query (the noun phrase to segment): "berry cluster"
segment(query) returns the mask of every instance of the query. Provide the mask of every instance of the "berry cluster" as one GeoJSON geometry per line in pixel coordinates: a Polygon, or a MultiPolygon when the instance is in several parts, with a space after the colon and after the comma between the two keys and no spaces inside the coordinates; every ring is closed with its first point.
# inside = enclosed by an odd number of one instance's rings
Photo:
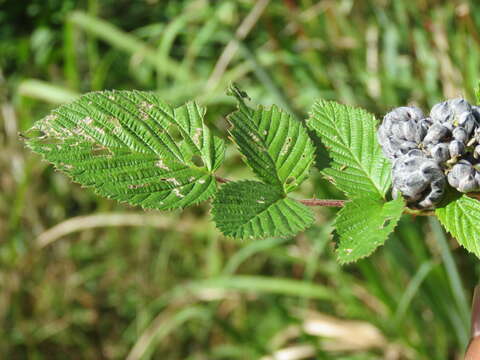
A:
{"type": "Polygon", "coordinates": [[[480,170],[480,107],[473,106],[463,99],[452,99],[433,106],[429,116],[424,116],[423,112],[417,107],[399,107],[386,114],[381,125],[378,130],[378,139],[385,155],[393,162],[392,175],[394,196],[402,195],[411,207],[422,209],[434,208],[443,197],[447,183],[459,191],[465,193],[469,192],[480,191],[480,171],[476,169],[477,163],[480,170]]]}

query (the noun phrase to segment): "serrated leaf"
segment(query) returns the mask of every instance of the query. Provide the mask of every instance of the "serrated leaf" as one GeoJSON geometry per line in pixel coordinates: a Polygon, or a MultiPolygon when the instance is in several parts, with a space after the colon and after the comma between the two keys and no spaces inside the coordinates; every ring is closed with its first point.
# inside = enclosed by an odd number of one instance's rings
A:
{"type": "Polygon", "coordinates": [[[371,196],[375,198],[379,196],[383,198],[390,187],[391,183],[390,175],[391,169],[390,163],[383,155],[376,138],[376,130],[377,122],[374,116],[365,110],[344,105],[332,101],[318,100],[313,107],[307,125],[318,134],[326,147],[332,159],[331,166],[322,172],[325,176],[350,198],[371,196]]]}
{"type": "Polygon", "coordinates": [[[216,190],[216,182],[213,173],[221,164],[224,154],[224,142],[220,138],[213,136],[203,120],[205,109],[192,102],[176,108],[161,101],[154,93],[135,91],[104,91],[86,94],[74,102],[60,107],[34,125],[33,130],[38,130],[43,134],[26,140],[28,146],[82,185],[92,187],[101,195],[145,208],[168,209],[183,207],[208,199],[216,190]]]}
{"type": "Polygon", "coordinates": [[[268,109],[259,106],[256,110],[252,109],[245,104],[244,99],[248,96],[236,88],[231,86],[230,92],[238,99],[238,110],[227,117],[232,126],[230,133],[244,156],[246,162],[261,180],[268,184],[281,188],[287,193],[297,188],[308,176],[308,172],[314,160],[314,146],[308,135],[307,131],[303,125],[289,114],[274,105],[268,109]]]}
{"type": "Polygon", "coordinates": [[[383,244],[395,227],[402,214],[404,207],[404,203],[401,198],[392,201],[386,202],[379,198],[375,199],[369,197],[365,198],[358,198],[346,203],[344,207],[338,213],[334,224],[336,233],[339,237],[339,244],[337,250],[337,257],[340,263],[347,263],[356,261],[369,255],[379,246],[383,244]]]}
{"type": "Polygon", "coordinates": [[[218,192],[213,203],[212,213],[217,226],[225,235],[240,239],[249,238],[261,238],[273,236],[286,236],[293,235],[309,227],[314,219],[312,211],[303,204],[285,196],[281,190],[268,184],[255,181],[227,182],[218,192]]]}
{"type": "Polygon", "coordinates": [[[445,229],[449,232],[457,239],[458,243],[469,251],[474,253],[478,257],[480,257],[480,201],[472,198],[466,195],[463,195],[451,201],[443,207],[437,208],[435,212],[445,229]]]}

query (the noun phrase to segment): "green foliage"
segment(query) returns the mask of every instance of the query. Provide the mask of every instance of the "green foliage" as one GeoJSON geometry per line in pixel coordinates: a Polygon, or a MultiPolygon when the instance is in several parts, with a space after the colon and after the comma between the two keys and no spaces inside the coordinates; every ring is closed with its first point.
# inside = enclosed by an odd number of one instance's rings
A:
{"type": "Polygon", "coordinates": [[[281,190],[271,185],[254,181],[231,182],[222,186],[214,201],[212,213],[217,226],[225,235],[241,239],[248,238],[258,238],[294,235],[312,224],[314,217],[310,209],[302,204],[285,196],[281,190]]]}
{"type": "Polygon", "coordinates": [[[287,113],[275,106],[265,110],[261,105],[257,110],[250,109],[244,101],[248,96],[233,85],[229,91],[238,100],[238,110],[230,115],[228,119],[232,126],[230,133],[244,156],[246,162],[263,182],[283,190],[287,193],[297,188],[308,176],[309,170],[314,160],[314,146],[302,124],[287,113]]]}
{"type": "MultiPolygon", "coordinates": [[[[170,106],[151,93],[135,91],[105,91],[85,95],[68,105],[63,105],[33,127],[42,133],[28,139],[27,144],[79,183],[93,187],[99,194],[146,208],[169,209],[191,205],[209,198],[216,192],[216,179],[214,173],[223,160],[224,142],[213,135],[203,121],[205,110],[192,102],[176,108],[170,106]]],[[[218,228],[227,236],[243,239],[294,235],[310,226],[314,218],[310,208],[286,196],[304,181],[314,160],[314,146],[302,124],[290,115],[276,107],[252,109],[243,101],[248,96],[233,85],[229,92],[238,100],[238,109],[228,117],[232,126],[230,132],[246,162],[263,182],[247,181],[225,184],[215,197],[212,213],[218,228]]],[[[402,201],[384,203],[383,197],[389,186],[389,168],[375,141],[375,119],[366,112],[330,102],[320,102],[315,105],[309,124],[320,136],[333,158],[332,168],[323,171],[345,193],[354,199],[341,211],[335,225],[340,239],[338,258],[343,264],[368,255],[387,238],[398,220],[403,208],[402,201]],[[361,241],[353,240],[360,233],[361,241]]]]}
{"type": "MultiPolygon", "coordinates": [[[[238,110],[227,117],[232,126],[229,130],[245,161],[262,181],[231,182],[223,186],[216,195],[217,181],[215,173],[223,161],[225,146],[224,141],[213,135],[204,122],[205,109],[193,102],[177,107],[170,106],[153,93],[134,91],[108,91],[89,93],[70,103],[60,107],[34,125],[32,131],[38,132],[25,140],[28,146],[82,185],[94,188],[100,195],[147,208],[166,210],[187,207],[215,196],[212,210],[213,218],[219,229],[227,236],[242,239],[292,236],[310,226],[314,219],[312,211],[305,205],[287,196],[306,179],[314,159],[314,146],[301,122],[276,107],[251,109],[245,102],[247,95],[235,86],[230,86],[230,93],[238,101],[238,110]]],[[[405,207],[402,200],[386,201],[385,197],[390,185],[390,164],[384,157],[376,140],[376,119],[364,110],[321,100],[315,103],[307,125],[317,133],[332,159],[330,166],[322,173],[351,199],[339,213],[334,224],[338,240],[337,256],[340,263],[348,263],[370,255],[377,247],[383,244],[398,222],[405,207]]],[[[476,224],[480,207],[477,200],[462,196],[436,212],[444,225],[464,247],[480,256],[476,224]]]]}
{"type": "Polygon", "coordinates": [[[478,257],[480,257],[480,204],[479,200],[470,197],[466,195],[463,195],[451,201],[443,207],[436,209],[436,214],[444,227],[456,238],[459,243],[469,251],[474,253],[478,257]]]}
{"type": "Polygon", "coordinates": [[[370,255],[377,247],[382,245],[396,226],[402,214],[405,205],[401,198],[391,201],[385,202],[381,199],[374,199],[370,197],[364,198],[358,197],[346,203],[345,207],[341,209],[336,218],[334,223],[336,231],[339,237],[339,242],[337,250],[337,257],[340,263],[347,263],[355,261],[370,255]]]}
{"type": "Polygon", "coordinates": [[[391,185],[390,174],[391,167],[388,161],[383,155],[379,144],[376,139],[376,130],[377,122],[374,116],[363,109],[355,108],[346,105],[342,105],[332,101],[319,100],[314,104],[307,125],[317,133],[326,147],[332,159],[331,166],[323,171],[324,175],[350,198],[372,196],[373,198],[384,197],[391,185]]]}
{"type": "Polygon", "coordinates": [[[216,189],[216,181],[213,173],[221,164],[224,154],[224,142],[212,134],[203,121],[205,110],[193,102],[174,108],[163,102],[153,93],[134,91],[106,91],[86,94],[76,101],[55,110],[50,115],[36,123],[33,129],[39,130],[42,134],[27,139],[28,146],[82,185],[92,187],[101,195],[145,208],[170,209],[188,206],[207,199],[213,195],[216,189]]]}
{"type": "MultiPolygon", "coordinates": [[[[480,25],[480,2],[470,1],[453,12],[454,3],[443,1],[424,2],[396,2],[386,7],[385,2],[331,2],[326,13],[314,1],[270,1],[249,34],[243,40],[234,35],[242,22],[261,1],[4,1],[0,7],[2,110],[0,115],[0,276],[7,280],[2,283],[0,324],[5,331],[0,340],[2,359],[63,359],[71,353],[75,358],[127,358],[132,349],[154,350],[143,358],[177,359],[243,359],[281,356],[290,349],[311,349],[311,358],[371,359],[388,358],[392,352],[406,360],[461,358],[468,340],[469,322],[464,322],[455,300],[460,292],[466,296],[478,281],[478,261],[464,250],[451,254],[451,240],[442,238],[422,217],[403,216],[393,241],[387,241],[381,254],[347,267],[340,267],[329,244],[330,219],[336,212],[317,208],[317,224],[302,235],[243,257],[244,250],[272,238],[256,242],[235,242],[220,236],[207,224],[209,217],[204,207],[189,210],[183,215],[140,211],[118,205],[90,192],[68,187],[65,176],[46,170],[35,155],[20,146],[16,130],[24,131],[51,108],[52,100],[44,92],[17,92],[19,80],[34,78],[81,94],[95,89],[151,89],[171,104],[183,104],[188,98],[208,106],[207,122],[224,117],[231,100],[223,94],[229,82],[238,81],[258,103],[275,103],[288,110],[281,97],[300,114],[311,106],[313,98],[333,99],[383,115],[390,108],[413,101],[424,109],[444,98],[445,91],[473,99],[473,88],[480,77],[480,44],[476,39],[480,25]],[[343,338],[326,339],[314,333],[317,312],[336,318],[361,320],[374,326],[384,337],[374,348],[367,349],[364,342],[341,353],[330,352],[327,342],[341,343],[343,338]],[[44,230],[57,225],[63,228],[79,215],[122,215],[121,229],[99,220],[100,229],[78,229],[41,251],[34,240],[44,230]],[[241,46],[224,72],[217,73],[219,56],[231,40],[241,46]],[[162,228],[122,227],[133,219],[153,216],[162,228]],[[216,280],[235,255],[242,254],[241,264],[233,275],[216,280]],[[324,287],[330,298],[315,296],[313,291],[302,291],[297,286],[324,287]],[[65,18],[66,9],[74,7],[96,21],[83,21],[77,12],[65,18]],[[203,308],[203,317],[178,315],[188,322],[176,321],[177,315],[203,308]],[[302,332],[289,337],[281,336],[292,326],[302,328],[302,332]],[[462,264],[458,284],[461,292],[450,279],[462,264]],[[297,14],[293,36],[284,36],[292,26],[292,14],[297,14]],[[445,76],[442,64],[449,64],[455,76],[445,76]],[[448,48],[439,47],[439,36],[448,43],[448,48]],[[133,35],[140,46],[129,46],[133,35]],[[459,21],[468,27],[459,32],[459,21]]],[[[316,174],[301,191],[307,197],[313,187],[318,197],[331,198],[337,196],[316,174]]],[[[240,161],[225,162],[222,173],[243,175],[240,161]]]]}

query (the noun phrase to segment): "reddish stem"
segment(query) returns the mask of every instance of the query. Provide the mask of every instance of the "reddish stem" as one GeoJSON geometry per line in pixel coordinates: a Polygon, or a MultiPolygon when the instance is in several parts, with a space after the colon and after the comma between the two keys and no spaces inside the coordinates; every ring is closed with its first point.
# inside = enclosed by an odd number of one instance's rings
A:
{"type": "Polygon", "coordinates": [[[223,183],[221,184],[226,183],[231,181],[229,180],[228,179],[217,176],[215,176],[216,179],[218,183],[223,183]]]}
{"type": "Polygon", "coordinates": [[[327,199],[303,199],[305,200],[300,200],[298,201],[307,206],[316,206],[335,207],[343,207],[345,202],[345,200],[327,199]]]}

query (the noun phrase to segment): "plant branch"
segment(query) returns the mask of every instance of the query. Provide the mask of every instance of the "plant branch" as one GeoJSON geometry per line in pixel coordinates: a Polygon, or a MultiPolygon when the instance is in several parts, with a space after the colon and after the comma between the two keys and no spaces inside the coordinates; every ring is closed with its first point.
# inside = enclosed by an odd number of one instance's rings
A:
{"type": "Polygon", "coordinates": [[[346,201],[345,200],[329,199],[318,199],[312,198],[314,199],[306,199],[300,200],[298,201],[307,206],[316,206],[335,207],[343,207],[346,201]]]}
{"type": "Polygon", "coordinates": [[[223,178],[219,176],[215,176],[217,182],[222,184],[230,182],[230,180],[225,178],[223,178]]]}

